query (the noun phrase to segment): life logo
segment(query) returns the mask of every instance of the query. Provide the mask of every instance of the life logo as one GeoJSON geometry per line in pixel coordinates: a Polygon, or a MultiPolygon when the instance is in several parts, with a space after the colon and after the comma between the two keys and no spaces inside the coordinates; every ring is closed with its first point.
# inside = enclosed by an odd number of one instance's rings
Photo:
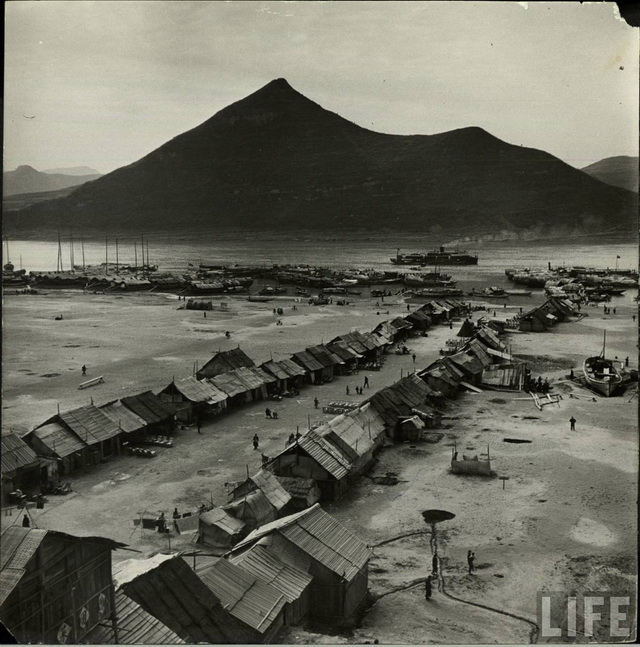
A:
{"type": "Polygon", "coordinates": [[[625,590],[617,592],[539,592],[537,598],[538,624],[541,638],[556,642],[568,640],[574,642],[583,638],[592,638],[599,642],[633,642],[637,631],[636,620],[636,599],[634,591],[625,590]]]}

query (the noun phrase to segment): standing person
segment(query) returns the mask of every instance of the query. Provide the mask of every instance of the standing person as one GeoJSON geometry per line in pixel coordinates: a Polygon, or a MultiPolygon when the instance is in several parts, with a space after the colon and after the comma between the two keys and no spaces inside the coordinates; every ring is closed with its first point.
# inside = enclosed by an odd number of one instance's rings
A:
{"type": "Polygon", "coordinates": [[[25,514],[22,521],[22,527],[29,528],[30,526],[30,520],[27,514],[25,514]]]}
{"type": "Polygon", "coordinates": [[[412,356],[413,363],[417,362],[416,361],[416,355],[414,352],[412,356]]]}
{"type": "Polygon", "coordinates": [[[166,521],[165,516],[163,511],[158,518],[157,521],[157,532],[160,533],[165,533],[166,527],[166,521]]]}
{"type": "Polygon", "coordinates": [[[317,397],[315,397],[314,400],[314,408],[317,409],[318,409],[319,403],[319,401],[317,397]]]}
{"type": "Polygon", "coordinates": [[[625,359],[625,366],[628,367],[629,365],[629,359],[628,355],[625,359]]]}
{"type": "Polygon", "coordinates": [[[177,507],[175,507],[173,512],[172,516],[174,520],[180,518],[180,514],[178,511],[177,507]]]}
{"type": "Polygon", "coordinates": [[[467,558],[469,573],[470,574],[475,570],[474,567],[475,554],[472,550],[468,550],[467,558]]]}
{"type": "Polygon", "coordinates": [[[426,601],[431,599],[432,591],[432,582],[430,574],[425,580],[425,597],[426,601]]]}
{"type": "Polygon", "coordinates": [[[266,418],[270,418],[272,417],[271,410],[267,407],[265,410],[265,412],[266,418]]]}
{"type": "Polygon", "coordinates": [[[365,376],[363,386],[363,388],[369,388],[369,377],[367,376],[365,376]]]}
{"type": "Polygon", "coordinates": [[[347,396],[350,395],[350,389],[348,385],[346,387],[346,394],[347,396]]]}
{"type": "Polygon", "coordinates": [[[208,317],[207,316],[207,315],[206,311],[203,312],[204,318],[208,317]]]}
{"type": "Polygon", "coordinates": [[[201,425],[200,418],[197,418],[197,433],[200,434],[201,434],[201,425]]]}
{"type": "Polygon", "coordinates": [[[253,445],[254,450],[257,450],[259,446],[259,436],[256,434],[255,434],[252,439],[253,445]]]}
{"type": "Polygon", "coordinates": [[[288,439],[287,444],[288,445],[293,444],[296,442],[296,438],[295,434],[291,433],[288,439]]]}
{"type": "Polygon", "coordinates": [[[632,321],[635,322],[636,320],[636,316],[634,313],[632,316],[632,321]]]}
{"type": "Polygon", "coordinates": [[[572,416],[569,421],[570,423],[570,429],[571,431],[575,430],[575,423],[578,421],[572,416]]]}
{"type": "Polygon", "coordinates": [[[410,304],[407,304],[407,312],[411,311],[410,310],[410,304]]]}
{"type": "Polygon", "coordinates": [[[82,375],[86,377],[87,369],[86,365],[83,365],[82,368],[82,375]]]}

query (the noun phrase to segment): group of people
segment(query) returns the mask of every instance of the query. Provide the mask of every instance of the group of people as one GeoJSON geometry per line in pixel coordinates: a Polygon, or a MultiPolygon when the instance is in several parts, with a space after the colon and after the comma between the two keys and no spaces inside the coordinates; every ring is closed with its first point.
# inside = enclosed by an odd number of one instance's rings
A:
{"type": "Polygon", "coordinates": [[[528,392],[535,393],[540,393],[547,394],[550,389],[550,385],[546,377],[544,380],[539,376],[537,380],[533,378],[528,368],[525,373],[524,384],[524,390],[528,392]]]}
{"type": "Polygon", "coordinates": [[[271,419],[278,419],[278,412],[267,407],[265,411],[266,418],[271,419]]]}
{"type": "MultiPolygon", "coordinates": [[[[440,559],[436,550],[433,555],[432,560],[432,572],[425,580],[425,599],[430,601],[433,591],[433,582],[437,580],[437,586],[439,591],[443,591],[442,582],[442,575],[440,567],[440,559]]],[[[468,550],[467,555],[468,573],[471,574],[475,571],[475,554],[473,550],[468,550]]]]}
{"type": "Polygon", "coordinates": [[[603,310],[605,315],[610,314],[616,314],[616,308],[611,308],[605,305],[603,305],[603,310]]]}
{"type": "MultiPolygon", "coordinates": [[[[355,388],[356,394],[361,395],[363,395],[363,387],[355,386],[355,388]]],[[[346,395],[350,395],[350,388],[347,384],[346,389],[346,395]]]]}

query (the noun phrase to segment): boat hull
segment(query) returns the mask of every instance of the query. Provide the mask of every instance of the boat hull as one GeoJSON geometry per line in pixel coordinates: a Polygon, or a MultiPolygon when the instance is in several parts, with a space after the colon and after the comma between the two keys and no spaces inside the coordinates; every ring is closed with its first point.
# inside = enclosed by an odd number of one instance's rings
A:
{"type": "Polygon", "coordinates": [[[604,397],[611,397],[620,393],[623,389],[623,383],[620,375],[613,362],[602,357],[598,356],[585,359],[583,366],[583,372],[587,386],[592,390],[604,397]]]}

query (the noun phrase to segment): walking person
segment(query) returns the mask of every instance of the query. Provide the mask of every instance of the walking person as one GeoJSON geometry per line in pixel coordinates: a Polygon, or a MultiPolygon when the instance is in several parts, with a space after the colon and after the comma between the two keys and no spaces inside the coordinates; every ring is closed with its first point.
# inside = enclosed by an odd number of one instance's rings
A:
{"type": "Polygon", "coordinates": [[[346,387],[346,394],[347,396],[350,395],[350,389],[348,385],[346,387]]]}
{"type": "Polygon", "coordinates": [[[415,364],[416,360],[416,356],[415,352],[412,356],[413,363],[415,364]]]}
{"type": "Polygon", "coordinates": [[[431,599],[432,591],[432,584],[431,575],[429,575],[425,580],[425,597],[426,601],[431,599]]]}
{"type": "Polygon", "coordinates": [[[158,518],[156,524],[157,522],[157,532],[160,533],[165,533],[166,527],[166,521],[165,516],[163,511],[158,518]]]}
{"type": "Polygon", "coordinates": [[[86,365],[83,365],[81,371],[82,369],[82,375],[85,376],[86,376],[87,372],[87,368],[86,365]]]}
{"type": "Polygon", "coordinates": [[[22,527],[29,528],[30,526],[30,520],[27,514],[25,514],[22,521],[22,527]]]}
{"type": "Polygon", "coordinates": [[[318,409],[319,405],[319,401],[317,397],[315,397],[314,400],[314,408],[317,409],[318,409]]]}
{"type": "Polygon", "coordinates": [[[365,376],[363,386],[363,388],[369,388],[369,377],[367,376],[365,376]]]}
{"type": "Polygon", "coordinates": [[[265,410],[266,419],[267,418],[269,418],[269,420],[272,416],[271,410],[267,407],[265,410]]]}
{"type": "Polygon", "coordinates": [[[467,558],[469,573],[470,575],[475,569],[474,564],[475,558],[475,554],[472,550],[468,550],[467,558]]]}
{"type": "Polygon", "coordinates": [[[570,425],[570,430],[573,431],[575,430],[575,424],[577,421],[573,416],[569,419],[570,425]]]}
{"type": "Polygon", "coordinates": [[[255,434],[252,439],[253,445],[254,450],[257,450],[259,446],[259,436],[256,434],[255,434]]]}

